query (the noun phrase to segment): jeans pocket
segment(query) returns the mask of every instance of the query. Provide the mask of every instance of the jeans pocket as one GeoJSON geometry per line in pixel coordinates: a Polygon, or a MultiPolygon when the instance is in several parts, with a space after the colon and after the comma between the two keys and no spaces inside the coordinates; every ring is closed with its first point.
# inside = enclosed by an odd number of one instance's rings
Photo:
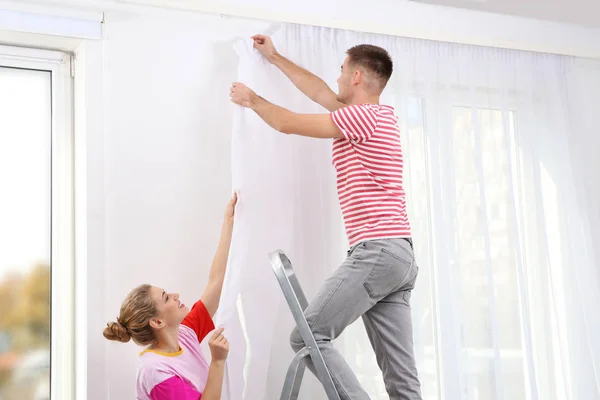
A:
{"type": "Polygon", "coordinates": [[[370,297],[376,301],[399,289],[405,284],[409,277],[412,269],[414,260],[407,254],[398,255],[391,252],[384,248],[380,250],[375,263],[372,266],[372,268],[364,283],[364,286],[370,297]]]}

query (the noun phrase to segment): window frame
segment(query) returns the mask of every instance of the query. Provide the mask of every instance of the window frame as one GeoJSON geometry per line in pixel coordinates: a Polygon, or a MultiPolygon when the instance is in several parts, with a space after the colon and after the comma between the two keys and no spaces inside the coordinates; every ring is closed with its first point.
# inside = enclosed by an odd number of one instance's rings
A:
{"type": "Polygon", "coordinates": [[[75,280],[74,159],[73,98],[73,55],[62,52],[0,45],[0,67],[17,68],[51,72],[51,192],[50,196],[51,206],[51,303],[50,384],[50,399],[74,399],[75,379],[75,280]]]}

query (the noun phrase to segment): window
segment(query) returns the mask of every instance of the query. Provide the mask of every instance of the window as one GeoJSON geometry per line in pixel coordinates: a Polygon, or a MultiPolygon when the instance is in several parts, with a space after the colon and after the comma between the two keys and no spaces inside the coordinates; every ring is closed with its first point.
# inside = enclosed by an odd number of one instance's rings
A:
{"type": "MultiPolygon", "coordinates": [[[[400,119],[405,159],[405,185],[409,198],[408,202],[417,259],[419,266],[418,290],[413,292],[412,307],[415,348],[424,399],[439,399],[443,395],[472,400],[502,399],[527,399],[537,391],[534,363],[539,359],[531,340],[535,332],[530,302],[536,295],[526,277],[533,270],[523,260],[531,250],[523,246],[527,219],[523,217],[528,180],[520,169],[527,152],[517,142],[518,107],[497,107],[472,105],[459,93],[450,92],[439,96],[400,95],[396,97],[395,106],[400,119]]],[[[481,104],[492,104],[489,98],[481,104]]]]}
{"type": "Polygon", "coordinates": [[[0,46],[0,185],[2,192],[0,200],[0,397],[39,400],[53,398],[70,399],[73,381],[74,327],[73,193],[70,55],[62,53],[0,46]]]}
{"type": "Polygon", "coordinates": [[[453,145],[451,171],[455,187],[455,195],[453,201],[456,206],[453,223],[455,234],[453,283],[456,288],[460,326],[459,341],[461,348],[461,361],[464,371],[463,397],[470,399],[487,399],[500,398],[525,399],[525,359],[523,351],[517,251],[515,208],[513,196],[511,163],[515,150],[511,145],[515,115],[514,111],[456,106],[452,108],[452,139],[453,145]]]}
{"type": "Polygon", "coordinates": [[[414,342],[424,399],[440,399],[443,395],[470,400],[550,398],[565,398],[567,383],[562,377],[568,368],[560,352],[565,316],[560,291],[549,292],[549,284],[561,285],[560,272],[550,278],[548,266],[555,262],[554,271],[560,271],[559,199],[555,185],[527,141],[527,132],[518,132],[531,127],[532,111],[516,97],[507,96],[501,99],[472,97],[451,91],[430,96],[406,95],[396,96],[395,106],[400,118],[405,160],[405,184],[418,264],[420,268],[418,282],[412,298],[414,342]]]}

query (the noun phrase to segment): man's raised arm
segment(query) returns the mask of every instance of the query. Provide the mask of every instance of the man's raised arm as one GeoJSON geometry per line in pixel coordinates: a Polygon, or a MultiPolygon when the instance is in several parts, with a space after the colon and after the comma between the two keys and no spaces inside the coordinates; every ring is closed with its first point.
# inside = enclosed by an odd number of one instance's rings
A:
{"type": "Polygon", "coordinates": [[[261,35],[256,35],[251,38],[254,40],[254,48],[258,50],[268,61],[282,71],[299,90],[312,100],[332,112],[347,105],[337,100],[337,95],[323,80],[312,73],[294,63],[278,53],[275,48],[270,37],[261,35]]]}

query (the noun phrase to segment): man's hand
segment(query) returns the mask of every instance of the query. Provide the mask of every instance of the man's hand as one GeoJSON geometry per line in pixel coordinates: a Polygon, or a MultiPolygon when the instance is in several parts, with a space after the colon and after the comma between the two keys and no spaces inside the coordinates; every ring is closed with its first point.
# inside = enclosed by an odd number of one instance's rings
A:
{"type": "Polygon", "coordinates": [[[253,46],[273,65],[282,71],[298,89],[313,101],[319,104],[331,112],[337,110],[346,106],[346,105],[338,100],[337,95],[324,81],[305,69],[295,64],[277,52],[270,37],[258,34],[251,37],[254,42],[253,46]]]}
{"type": "Polygon", "coordinates": [[[317,138],[341,138],[343,135],[331,118],[329,114],[296,114],[282,107],[273,104],[265,100],[243,84],[237,82],[232,85],[230,92],[231,100],[238,105],[252,109],[255,112],[271,127],[279,132],[317,138]]]}
{"type": "Polygon", "coordinates": [[[254,48],[258,50],[268,61],[272,63],[275,56],[278,54],[276,50],[270,37],[262,35],[253,35],[252,38],[254,42],[254,48]]]}
{"type": "Polygon", "coordinates": [[[250,108],[255,101],[258,97],[256,93],[243,84],[238,82],[234,82],[230,90],[230,96],[232,102],[241,106],[250,108]]]}

